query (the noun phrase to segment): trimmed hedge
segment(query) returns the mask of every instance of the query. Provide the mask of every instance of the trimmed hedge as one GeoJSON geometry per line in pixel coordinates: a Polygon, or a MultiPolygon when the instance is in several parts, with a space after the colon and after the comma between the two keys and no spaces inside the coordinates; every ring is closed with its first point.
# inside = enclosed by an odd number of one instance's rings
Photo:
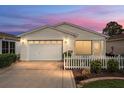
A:
{"type": "Polygon", "coordinates": [[[17,58],[17,55],[15,54],[0,54],[0,68],[8,67],[9,66],[13,63],[16,62],[17,58]]]}
{"type": "Polygon", "coordinates": [[[99,60],[95,60],[91,62],[91,72],[94,73],[100,73],[101,71],[101,62],[99,60]]]}
{"type": "Polygon", "coordinates": [[[110,72],[117,72],[119,69],[119,65],[118,61],[117,61],[113,59],[112,59],[108,61],[107,64],[107,70],[110,72]]]}

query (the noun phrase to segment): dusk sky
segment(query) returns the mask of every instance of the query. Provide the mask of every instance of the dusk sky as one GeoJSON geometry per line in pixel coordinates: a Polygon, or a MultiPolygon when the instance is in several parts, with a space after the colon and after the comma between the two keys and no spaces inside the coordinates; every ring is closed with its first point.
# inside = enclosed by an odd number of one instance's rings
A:
{"type": "Polygon", "coordinates": [[[2,6],[1,4],[0,9],[0,32],[4,32],[14,34],[18,34],[23,32],[30,31],[35,28],[45,25],[53,25],[57,23],[66,22],[73,23],[81,26],[87,28],[94,30],[98,32],[102,32],[102,30],[108,22],[112,21],[116,21],[120,24],[124,26],[124,6],[97,6],[93,5],[85,6],[87,5],[77,6],[79,5],[71,6],[49,6],[42,5],[40,6],[12,6],[14,5],[8,6],[2,6]]]}

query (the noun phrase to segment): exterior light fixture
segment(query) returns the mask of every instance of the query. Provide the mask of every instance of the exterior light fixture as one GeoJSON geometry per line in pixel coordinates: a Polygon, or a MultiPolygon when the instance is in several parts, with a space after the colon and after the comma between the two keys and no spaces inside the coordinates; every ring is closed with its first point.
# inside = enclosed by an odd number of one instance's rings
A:
{"type": "Polygon", "coordinates": [[[66,44],[68,44],[68,39],[66,37],[64,40],[65,45],[66,44]]]}
{"type": "Polygon", "coordinates": [[[26,44],[27,42],[27,40],[26,39],[22,39],[20,40],[21,44],[26,44]]]}

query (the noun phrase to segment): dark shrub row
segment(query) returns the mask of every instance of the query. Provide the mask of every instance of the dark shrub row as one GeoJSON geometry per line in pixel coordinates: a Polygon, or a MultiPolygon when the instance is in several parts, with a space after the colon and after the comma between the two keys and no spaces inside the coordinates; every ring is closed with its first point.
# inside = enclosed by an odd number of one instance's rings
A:
{"type": "Polygon", "coordinates": [[[13,63],[16,62],[17,58],[17,55],[15,54],[0,54],[0,68],[3,68],[9,66],[13,63]]]}
{"type": "MultiPolygon", "coordinates": [[[[117,72],[119,69],[119,64],[116,60],[112,59],[110,60],[108,60],[107,65],[107,71],[110,72],[117,72]]],[[[91,72],[96,73],[102,72],[101,71],[102,67],[100,66],[102,66],[100,61],[98,60],[94,60],[96,61],[92,61],[91,64],[91,72]]]]}

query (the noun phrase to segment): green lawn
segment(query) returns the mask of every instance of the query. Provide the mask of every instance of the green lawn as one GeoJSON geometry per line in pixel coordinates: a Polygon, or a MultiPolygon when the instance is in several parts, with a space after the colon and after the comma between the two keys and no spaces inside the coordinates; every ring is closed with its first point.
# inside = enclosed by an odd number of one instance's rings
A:
{"type": "Polygon", "coordinates": [[[81,87],[86,88],[124,88],[124,80],[98,80],[100,81],[96,81],[89,83],[88,83],[81,87]]]}

